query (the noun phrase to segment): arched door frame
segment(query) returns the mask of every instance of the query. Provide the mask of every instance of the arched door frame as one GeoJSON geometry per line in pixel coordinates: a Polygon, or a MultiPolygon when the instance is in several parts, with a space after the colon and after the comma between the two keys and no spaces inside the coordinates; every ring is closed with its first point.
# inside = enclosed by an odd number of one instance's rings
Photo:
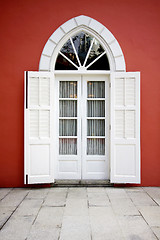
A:
{"type": "Polygon", "coordinates": [[[51,36],[48,40],[42,52],[38,72],[25,72],[25,160],[25,183],[49,183],[54,182],[55,176],[55,136],[56,126],[54,113],[57,111],[55,107],[56,97],[54,89],[57,90],[55,86],[56,82],[56,74],[98,74],[109,75],[110,85],[110,146],[110,181],[113,183],[140,183],[140,95],[140,72],[126,72],[126,67],[123,53],[118,42],[111,32],[107,28],[97,21],[87,16],[78,16],[68,21],[59,27],[51,36]],[[76,70],[69,71],[61,70],[60,71],[54,70],[55,63],[58,52],[67,39],[77,32],[82,30],[86,31],[95,36],[99,42],[103,45],[104,49],[108,55],[108,59],[110,64],[110,71],[87,70],[83,67],[76,70]],[[45,135],[41,137],[40,129],[45,126],[45,135]],[[40,117],[46,110],[45,121],[41,121],[40,117]],[[34,117],[38,125],[35,124],[34,117]],[[34,118],[30,117],[31,113],[34,118]],[[46,87],[40,87],[44,85],[46,87]]]}
{"type": "MultiPolygon", "coordinates": [[[[110,71],[114,72],[121,71],[123,72],[126,71],[126,66],[124,56],[121,48],[118,42],[111,32],[103,25],[97,21],[92,18],[85,16],[82,15],[77,17],[73,18],[66,22],[57,29],[51,36],[48,40],[43,50],[41,55],[39,67],[39,71],[49,71],[53,72],[57,55],[60,49],[70,36],[74,35],[75,34],[80,31],[85,31],[91,34],[99,40],[103,46],[107,53],[108,58],[110,66],[110,71]]],[[[84,71],[81,68],[80,72],[84,71]]]]}

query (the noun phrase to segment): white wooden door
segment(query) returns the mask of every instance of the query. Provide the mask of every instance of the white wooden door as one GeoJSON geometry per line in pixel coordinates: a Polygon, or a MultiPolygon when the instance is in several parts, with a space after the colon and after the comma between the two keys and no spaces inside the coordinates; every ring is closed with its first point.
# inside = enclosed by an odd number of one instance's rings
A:
{"type": "Polygon", "coordinates": [[[56,148],[57,156],[55,178],[58,179],[108,179],[109,177],[109,134],[109,81],[107,76],[101,75],[65,75],[56,75],[57,103],[57,146],[56,148]]]}

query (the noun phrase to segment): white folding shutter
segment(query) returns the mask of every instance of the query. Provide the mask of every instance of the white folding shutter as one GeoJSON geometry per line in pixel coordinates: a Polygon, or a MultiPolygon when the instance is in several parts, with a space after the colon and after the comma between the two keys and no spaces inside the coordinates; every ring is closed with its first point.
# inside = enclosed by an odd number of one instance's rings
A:
{"type": "Polygon", "coordinates": [[[111,183],[140,183],[140,72],[116,72],[111,74],[111,183]]]}
{"type": "Polygon", "coordinates": [[[53,122],[53,86],[52,88],[53,81],[51,80],[52,76],[50,72],[25,72],[25,147],[25,183],[31,184],[36,183],[50,183],[54,181],[53,176],[53,122]]]}

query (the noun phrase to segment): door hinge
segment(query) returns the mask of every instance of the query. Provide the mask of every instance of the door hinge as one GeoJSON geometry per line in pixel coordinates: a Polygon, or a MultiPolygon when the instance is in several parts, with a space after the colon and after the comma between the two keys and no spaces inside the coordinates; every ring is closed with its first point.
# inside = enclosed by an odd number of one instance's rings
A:
{"type": "Polygon", "coordinates": [[[109,87],[111,88],[111,83],[109,83],[109,87]]]}
{"type": "Polygon", "coordinates": [[[26,184],[28,184],[28,175],[26,175],[26,184]]]}
{"type": "Polygon", "coordinates": [[[111,130],[111,125],[109,125],[109,130],[111,130]]]}

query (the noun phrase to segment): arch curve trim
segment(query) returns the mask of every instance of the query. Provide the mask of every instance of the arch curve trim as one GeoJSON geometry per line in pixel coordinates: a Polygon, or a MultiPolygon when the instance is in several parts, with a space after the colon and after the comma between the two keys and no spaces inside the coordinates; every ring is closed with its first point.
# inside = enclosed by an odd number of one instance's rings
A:
{"type": "Polygon", "coordinates": [[[90,29],[91,29],[103,38],[103,39],[107,45],[110,50],[112,57],[114,60],[114,65],[111,69],[114,71],[126,71],[126,66],[124,56],[121,48],[118,42],[111,32],[102,24],[96,20],[92,18],[82,15],[77,17],[76,17],[69,20],[60,26],[50,37],[45,45],[41,55],[39,67],[39,71],[52,71],[52,65],[51,67],[53,53],[57,46],[64,36],[74,29],[78,27],[84,26],[90,29]]]}

